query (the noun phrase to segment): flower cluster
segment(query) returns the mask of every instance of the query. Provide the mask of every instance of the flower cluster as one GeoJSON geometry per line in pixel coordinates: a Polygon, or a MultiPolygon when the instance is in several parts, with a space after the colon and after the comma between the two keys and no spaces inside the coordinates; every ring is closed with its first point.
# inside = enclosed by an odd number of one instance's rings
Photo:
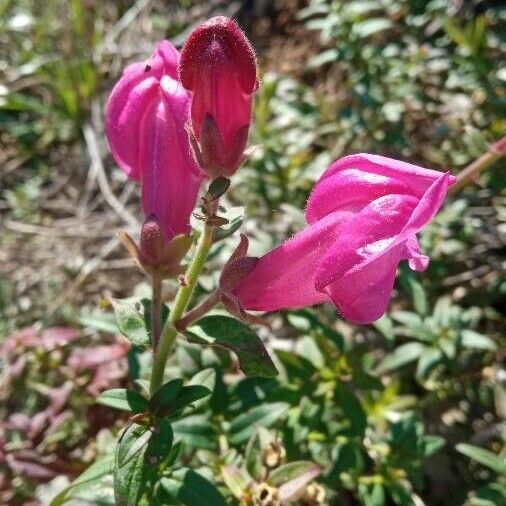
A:
{"type": "MultiPolygon", "coordinates": [[[[147,218],[144,230],[151,235],[141,239],[140,262],[154,266],[164,258],[170,264],[170,251],[178,249],[177,261],[166,272],[176,273],[183,249],[169,246],[176,235],[190,233],[190,216],[196,204],[198,194],[204,179],[230,178],[244,160],[252,112],[253,97],[258,87],[256,58],[250,43],[234,21],[220,16],[207,21],[192,32],[180,54],[168,41],[160,42],[149,61],[129,66],[113,90],[107,105],[107,134],[114,158],[129,177],[141,183],[143,208],[147,218]],[[142,244],[150,243],[150,237],[157,237],[155,254],[142,244]]],[[[345,157],[331,164],[314,187],[306,209],[307,227],[285,243],[258,259],[242,256],[229,262],[222,276],[220,300],[244,315],[244,310],[274,311],[284,308],[301,307],[329,301],[335,304],[342,316],[360,325],[377,320],[385,311],[392,291],[397,267],[400,261],[407,259],[411,268],[421,271],[427,267],[428,259],[421,252],[415,235],[428,224],[439,209],[454,178],[449,175],[377,155],[359,154],[345,157]]]]}

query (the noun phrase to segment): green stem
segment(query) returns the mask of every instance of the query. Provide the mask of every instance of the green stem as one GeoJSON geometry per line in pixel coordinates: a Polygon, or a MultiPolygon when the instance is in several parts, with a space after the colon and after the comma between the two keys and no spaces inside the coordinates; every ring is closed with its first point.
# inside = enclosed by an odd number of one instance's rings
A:
{"type": "Polygon", "coordinates": [[[152,290],[151,313],[151,331],[153,342],[153,349],[156,353],[161,333],[161,319],[162,297],[162,281],[161,276],[157,274],[152,274],[152,290]]]}
{"type": "Polygon", "coordinates": [[[198,277],[204,265],[213,241],[213,226],[206,225],[197,245],[193,258],[186,272],[184,282],[180,287],[176,295],[170,316],[162,331],[159,343],[154,358],[150,384],[150,391],[152,395],[163,383],[164,372],[167,359],[178,332],[175,325],[178,320],[180,320],[187,307],[198,280],[198,277]]]}
{"type": "Polygon", "coordinates": [[[186,313],[186,315],[177,322],[177,328],[182,331],[187,328],[190,324],[204,316],[220,302],[221,293],[219,289],[209,295],[203,302],[186,313]]]}

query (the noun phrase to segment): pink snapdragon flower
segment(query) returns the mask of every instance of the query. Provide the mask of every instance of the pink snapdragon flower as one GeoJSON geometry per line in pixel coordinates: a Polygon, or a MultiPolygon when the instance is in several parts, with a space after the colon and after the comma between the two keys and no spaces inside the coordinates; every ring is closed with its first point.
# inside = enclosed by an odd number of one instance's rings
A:
{"type": "Polygon", "coordinates": [[[140,182],[142,186],[142,205],[146,216],[155,215],[169,241],[175,234],[188,233],[190,229],[189,221],[196,202],[197,195],[204,176],[192,156],[186,126],[189,116],[190,95],[179,82],[177,70],[180,54],[169,41],[163,41],[158,44],[152,57],[148,61],[135,63],[127,67],[111,93],[106,106],[106,124],[107,136],[114,158],[129,178],[140,182]]]}
{"type": "Polygon", "coordinates": [[[266,311],[307,306],[328,301],[333,302],[344,318],[359,324],[372,323],[385,313],[393,287],[397,267],[400,261],[407,259],[412,270],[423,271],[428,267],[429,258],[421,253],[416,236],[433,218],[444,201],[448,188],[455,180],[453,176],[377,155],[359,154],[342,158],[329,167],[315,186],[306,208],[307,227],[285,243],[260,258],[243,278],[235,284],[232,293],[244,309],[266,311]]]}
{"type": "Polygon", "coordinates": [[[258,87],[257,71],[255,54],[248,40],[235,21],[223,16],[217,16],[199,25],[191,34],[182,50],[180,65],[180,79],[185,88],[192,92],[191,111],[191,122],[194,145],[197,156],[204,170],[212,177],[231,176],[242,162],[247,141],[249,127],[251,120],[253,95],[258,87]]]}

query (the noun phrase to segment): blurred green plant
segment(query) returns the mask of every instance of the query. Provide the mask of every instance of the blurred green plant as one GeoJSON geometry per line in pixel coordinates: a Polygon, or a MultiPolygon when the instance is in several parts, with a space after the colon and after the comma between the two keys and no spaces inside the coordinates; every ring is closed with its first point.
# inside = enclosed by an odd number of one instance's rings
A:
{"type": "MultiPolygon", "coordinates": [[[[282,376],[278,379],[251,379],[238,374],[237,359],[228,351],[182,341],[167,371],[185,393],[191,385],[208,387],[214,394],[179,405],[177,395],[167,404],[179,414],[170,431],[161,426],[173,446],[162,466],[161,487],[146,493],[144,504],[238,504],[242,499],[275,500],[286,481],[271,476],[296,477],[317,468],[322,472],[297,490],[300,504],[435,505],[495,506],[505,503],[504,428],[506,409],[503,319],[500,313],[505,284],[495,266],[500,263],[499,234],[504,207],[502,171],[493,171],[483,177],[483,189],[466,192],[448,204],[421,240],[434,259],[424,282],[402,270],[398,289],[410,302],[395,302],[392,313],[373,328],[352,329],[323,308],[280,315],[271,321],[278,337],[273,344],[282,376]],[[486,263],[492,267],[481,285],[472,273],[449,287],[447,278],[486,263]],[[266,455],[279,461],[267,466],[266,455]]],[[[279,242],[299,219],[309,190],[324,168],[343,152],[373,150],[407,157],[440,169],[465,165],[504,132],[504,8],[492,2],[453,3],[446,2],[314,0],[299,14],[309,28],[321,32],[321,52],[310,59],[302,79],[265,74],[257,99],[252,142],[260,145],[237,177],[231,200],[248,207],[250,215],[263,217],[264,225],[250,231],[259,250],[279,242]]],[[[18,504],[47,492],[43,483],[57,475],[76,476],[97,454],[103,457],[56,497],[55,506],[75,499],[94,504],[112,504],[112,449],[119,434],[117,408],[143,408],[149,354],[141,347],[150,337],[143,318],[129,312],[131,328],[119,327],[135,344],[127,356],[129,369],[101,384],[102,399],[110,407],[90,405],[92,396],[82,390],[94,383],[93,363],[77,371],[59,366],[74,353],[74,361],[107,354],[82,340],[57,350],[43,350],[40,335],[33,346],[20,345],[2,358],[2,415],[11,425],[0,430],[1,493],[5,504],[18,504]],[[60,410],[70,416],[51,432],[46,411],[53,391],[69,380],[79,385],[60,410]],[[31,440],[26,433],[37,418],[46,424],[31,440]],[[32,476],[34,462],[51,473],[51,477],[32,476]],[[93,443],[91,431],[102,423],[109,427],[93,443]],[[53,469],[55,458],[64,457],[65,469],[53,469]]],[[[35,166],[39,175],[3,193],[15,219],[29,219],[37,210],[35,201],[48,173],[48,152],[56,145],[76,140],[106,70],[94,65],[93,53],[108,27],[132,2],[51,2],[5,1],[0,4],[1,69],[4,86],[0,90],[0,124],[8,146],[15,145],[15,160],[35,166]]],[[[118,332],[111,316],[86,310],[81,323],[87,335],[118,332]]],[[[5,336],[12,327],[10,304],[15,294],[8,280],[0,279],[0,309],[6,324],[0,331],[5,336]]],[[[201,279],[199,296],[217,281],[210,275],[201,279]]],[[[133,424],[145,439],[140,452],[147,452],[152,435],[133,424]]],[[[152,22],[165,27],[162,14],[152,22]]],[[[135,458],[124,463],[136,467],[135,458]]]]}
{"type": "Polygon", "coordinates": [[[345,136],[347,149],[391,150],[444,166],[464,165],[483,151],[487,143],[503,135],[506,128],[504,121],[506,98],[504,91],[504,69],[500,62],[504,50],[503,24],[504,10],[501,6],[483,6],[484,13],[478,14],[481,2],[470,2],[466,5],[437,0],[422,2],[415,0],[398,0],[386,3],[373,0],[359,0],[351,2],[340,0],[311,0],[310,5],[299,13],[309,29],[320,31],[323,50],[308,61],[308,71],[327,67],[340,90],[336,94],[341,98],[336,105],[336,135],[345,136]],[[469,18],[474,8],[476,15],[469,18]]]}
{"type": "Polygon", "coordinates": [[[80,134],[80,126],[89,114],[91,101],[98,89],[101,70],[93,60],[94,50],[102,38],[104,26],[100,22],[104,15],[103,7],[96,1],[85,7],[83,0],[73,0],[69,2],[52,0],[40,3],[3,1],[1,7],[0,36],[7,51],[2,53],[5,82],[0,108],[0,124],[16,143],[18,151],[26,158],[46,152],[54,143],[67,142],[80,134]]]}

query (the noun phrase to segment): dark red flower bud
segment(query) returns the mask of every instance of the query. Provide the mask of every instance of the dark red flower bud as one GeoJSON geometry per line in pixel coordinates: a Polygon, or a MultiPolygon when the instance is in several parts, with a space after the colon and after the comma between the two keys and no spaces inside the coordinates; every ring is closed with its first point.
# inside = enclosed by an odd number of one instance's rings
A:
{"type": "Polygon", "coordinates": [[[182,50],[180,64],[180,79],[186,89],[192,91],[191,108],[192,131],[199,148],[198,158],[203,167],[212,177],[225,176],[230,177],[242,162],[251,118],[253,96],[258,86],[256,60],[254,52],[249,42],[235,21],[219,15],[202,24],[193,31],[182,50]]]}
{"type": "Polygon", "coordinates": [[[158,266],[162,262],[165,250],[169,242],[174,237],[174,233],[171,238],[166,238],[164,233],[156,217],[152,213],[146,219],[142,226],[140,238],[140,246],[139,259],[142,265],[147,266],[158,266]]]}

